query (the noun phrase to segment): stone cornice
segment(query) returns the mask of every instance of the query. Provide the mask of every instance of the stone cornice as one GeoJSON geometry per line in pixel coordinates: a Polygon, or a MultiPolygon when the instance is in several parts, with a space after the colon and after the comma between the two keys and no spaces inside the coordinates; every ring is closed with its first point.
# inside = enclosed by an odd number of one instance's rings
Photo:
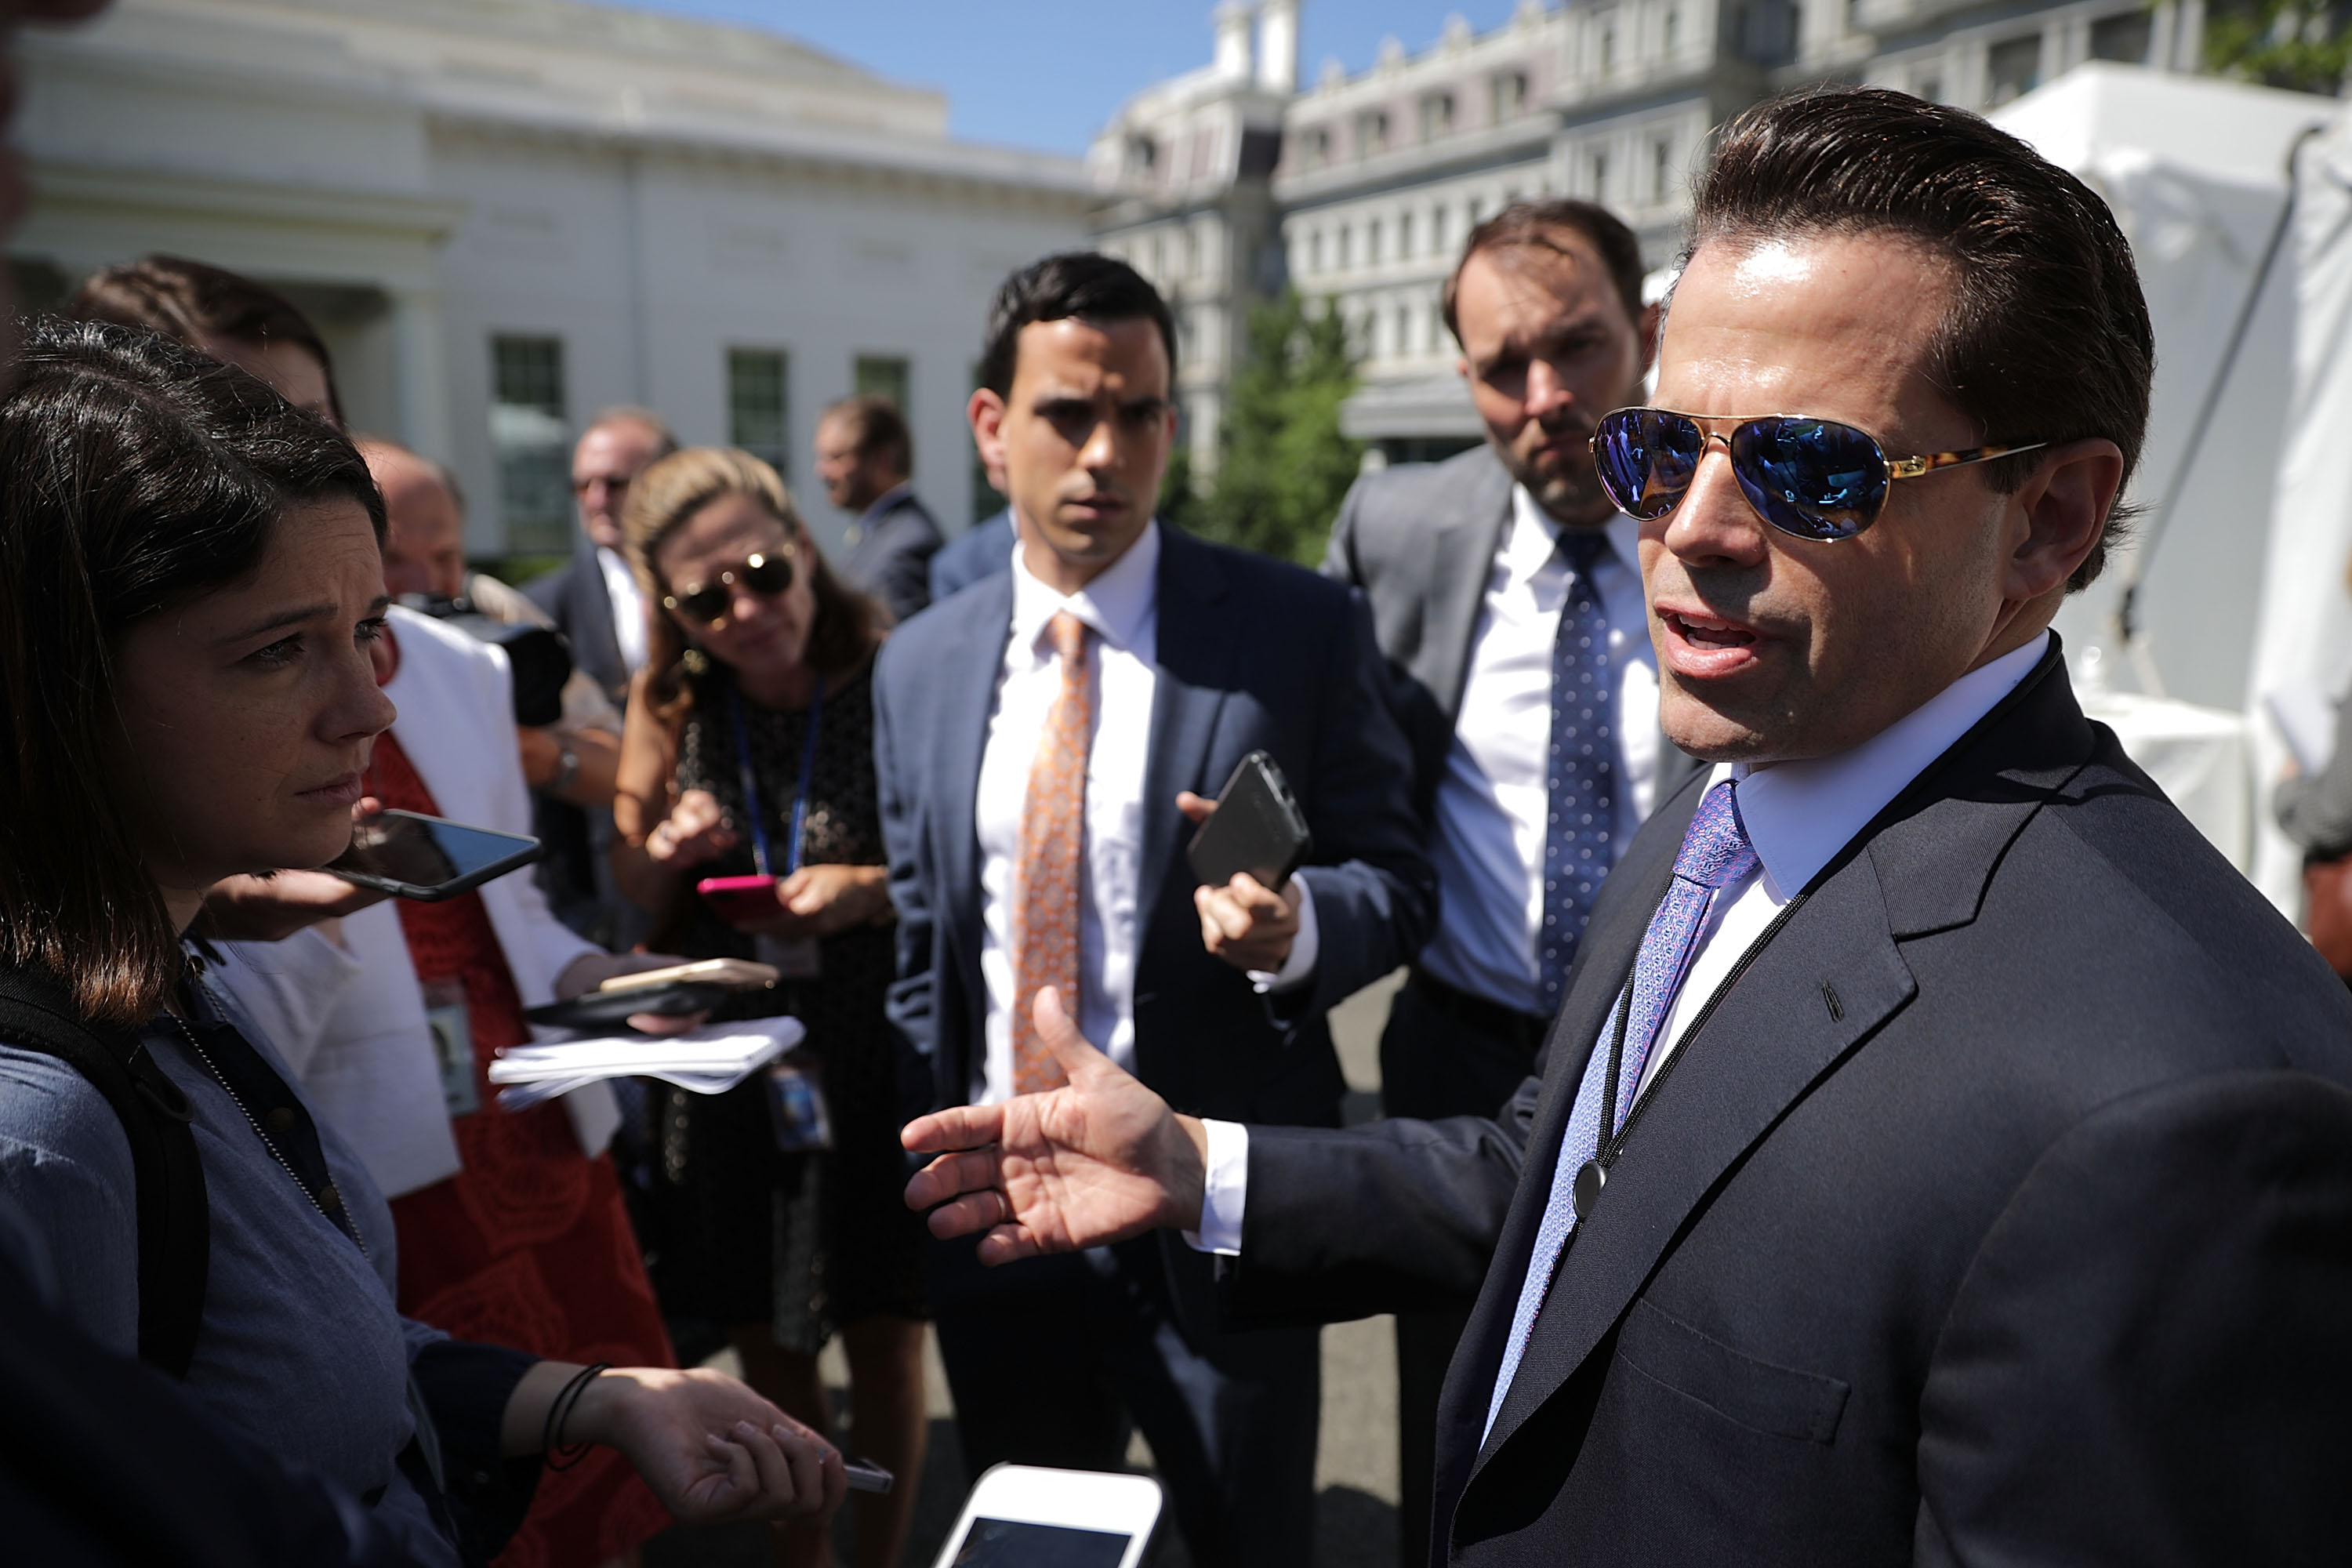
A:
{"type": "Polygon", "coordinates": [[[1546,157],[1560,123],[1558,114],[1538,111],[1493,129],[1466,132],[1399,149],[1360,160],[1349,160],[1313,170],[1289,173],[1278,169],[1274,178],[1274,194],[1280,202],[1321,204],[1383,192],[1405,184],[1418,184],[1455,173],[1546,157]]]}
{"type": "Polygon", "coordinates": [[[522,116],[440,105],[425,111],[431,132],[514,144],[556,147],[604,155],[629,153],[716,167],[790,169],[819,177],[850,176],[859,181],[941,193],[1012,194],[1075,214],[1088,213],[1101,198],[1077,161],[1064,157],[953,142],[896,138],[872,133],[771,131],[760,127],[730,138],[706,128],[654,121],[635,125],[547,115],[522,116]]]}
{"type": "Polygon", "coordinates": [[[36,209],[51,205],[93,205],[286,223],[357,232],[376,232],[390,240],[436,244],[453,231],[467,213],[468,204],[459,199],[246,182],[36,159],[27,164],[36,209]]]}

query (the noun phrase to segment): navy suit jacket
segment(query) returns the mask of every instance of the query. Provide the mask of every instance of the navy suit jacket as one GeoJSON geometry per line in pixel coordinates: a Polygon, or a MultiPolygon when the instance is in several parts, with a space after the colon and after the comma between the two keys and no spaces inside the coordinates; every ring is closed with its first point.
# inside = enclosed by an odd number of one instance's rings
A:
{"type": "Polygon", "coordinates": [[[595,547],[582,535],[565,565],[532,580],[522,590],[549,616],[569,642],[574,663],[596,680],[617,709],[625,707],[629,677],[614,631],[611,599],[595,547]]]}
{"type": "Polygon", "coordinates": [[[929,582],[929,564],[941,549],[941,537],[935,521],[911,489],[906,489],[889,506],[864,524],[842,567],[842,574],[854,587],[884,602],[896,622],[904,622],[926,607],[931,597],[929,582]]]}
{"type": "Polygon", "coordinates": [[[2352,1529],[2352,996],[2313,952],[2075,704],[2055,645],[2035,672],[1823,868],[1690,1026],[1559,1266],[1490,1437],[1480,1435],[1579,1080],[1664,889],[1702,786],[1696,779],[1645,826],[1601,893],[1538,1071],[1497,1119],[1252,1131],[1243,1252],[1226,1284],[1244,1320],[1331,1319],[1477,1297],[1440,1400],[1432,1562],[1484,1564],[2169,1563],[2337,1560],[2352,1529]]]}
{"type": "MultiPolygon", "coordinates": [[[[1434,914],[1434,882],[1408,799],[1410,758],[1381,698],[1382,669],[1362,605],[1345,589],[1288,564],[1199,541],[1162,524],[1158,584],[1157,678],[1145,780],[1134,1013],[1138,1075],[1184,1112],[1292,1123],[1335,1124],[1344,1086],[1323,1016],[1329,1006],[1396,967],[1422,945],[1434,914]],[[1193,830],[1174,805],[1181,789],[1213,796],[1244,755],[1263,748],[1279,762],[1310,824],[1315,847],[1302,876],[1313,889],[1321,947],[1312,984],[1294,993],[1261,997],[1244,973],[1204,951],[1184,848],[1193,830]]],[[[974,816],[979,771],[1010,626],[1013,578],[1005,573],[982,582],[901,627],[884,647],[874,680],[877,773],[898,931],[898,973],[888,1012],[906,1042],[928,1067],[918,1086],[932,1107],[963,1102],[982,1047],[982,898],[974,816]]]]}
{"type": "Polygon", "coordinates": [[[947,543],[931,558],[929,570],[930,600],[936,604],[973,583],[1008,571],[1015,533],[1009,508],[947,543]]]}

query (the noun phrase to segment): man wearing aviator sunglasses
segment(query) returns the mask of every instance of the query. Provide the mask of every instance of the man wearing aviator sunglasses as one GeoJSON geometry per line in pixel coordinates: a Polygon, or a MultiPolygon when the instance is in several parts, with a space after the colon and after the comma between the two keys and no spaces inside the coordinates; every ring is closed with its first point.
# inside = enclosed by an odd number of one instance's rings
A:
{"type": "Polygon", "coordinates": [[[1346,1317],[1479,1292],[1438,1415],[1432,1563],[2294,1561],[2337,1554],[2347,1534],[2352,1304],[2352,995],[2074,701],[2051,618],[2099,569],[2145,433],[2155,344],[2127,243],[2096,195],[1977,116],[1878,89],[1839,88],[1769,101],[1727,129],[1696,195],[1693,245],[1663,325],[1655,409],[1622,409],[1598,428],[1599,473],[1636,514],[1666,735],[1714,766],[1652,816],[1601,891],[1538,1071],[1496,1117],[1326,1131],[1248,1129],[1243,1169],[1209,1158],[1242,1140],[1158,1105],[1056,1020],[1052,1040],[1078,1089],[909,1127],[908,1147],[950,1153],[909,1188],[1003,1258],[1168,1226],[1242,1238],[1224,1303],[1233,1320],[1346,1317]]]}

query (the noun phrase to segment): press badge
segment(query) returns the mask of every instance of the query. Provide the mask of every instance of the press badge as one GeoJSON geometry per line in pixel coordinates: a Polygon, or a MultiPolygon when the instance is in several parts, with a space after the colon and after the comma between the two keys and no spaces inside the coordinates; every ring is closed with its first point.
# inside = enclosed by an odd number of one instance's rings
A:
{"type": "Polygon", "coordinates": [[[830,1150],[835,1141],[819,1068],[811,1060],[795,1061],[789,1058],[776,1061],[766,1072],[767,1096],[778,1151],[791,1152],[830,1150]]]}
{"type": "Polygon", "coordinates": [[[447,1114],[454,1119],[478,1112],[481,1104],[467,1005],[462,982],[444,978],[425,984],[422,989],[429,1034],[432,1039],[447,1114]]]}

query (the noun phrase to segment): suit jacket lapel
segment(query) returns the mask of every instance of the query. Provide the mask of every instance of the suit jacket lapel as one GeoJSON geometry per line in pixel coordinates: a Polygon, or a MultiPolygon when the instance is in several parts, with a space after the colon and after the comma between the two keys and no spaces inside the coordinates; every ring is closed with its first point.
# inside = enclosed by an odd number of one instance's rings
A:
{"type": "Polygon", "coordinates": [[[1181,821],[1173,798],[1186,789],[1213,797],[1226,781],[1207,776],[1213,741],[1225,692],[1233,685],[1232,660],[1235,640],[1218,625],[1213,607],[1228,589],[1213,552],[1163,524],[1157,590],[1156,676],[1149,754],[1145,772],[1139,920],[1148,930],[1175,857],[1162,847],[1189,837],[1189,825],[1181,821]]]}
{"type": "MultiPolygon", "coordinates": [[[[979,971],[982,921],[975,813],[979,775],[995,701],[996,685],[1011,631],[1012,577],[1001,573],[976,585],[969,605],[961,605],[967,634],[938,669],[938,698],[932,711],[938,810],[931,820],[936,862],[941,868],[948,906],[940,914],[948,921],[967,996],[978,1006],[986,991],[979,971]]],[[[950,1086],[960,1096],[966,1079],[959,1077],[950,1086]]],[[[952,1064],[958,1073],[969,1072],[970,1062],[952,1064]]],[[[977,1048],[977,1026],[970,1034],[977,1048]]]]}
{"type": "Polygon", "coordinates": [[[1449,723],[1458,718],[1475,632],[1493,562],[1512,516],[1511,481],[1497,459],[1481,467],[1479,479],[1463,497],[1460,509],[1428,531],[1429,553],[1423,564],[1429,607],[1423,644],[1430,650],[1427,667],[1429,689],[1439,698],[1449,723]]]}
{"type": "Polygon", "coordinates": [[[604,574],[602,558],[595,545],[583,537],[576,554],[574,598],[578,612],[574,623],[584,646],[575,650],[575,657],[608,691],[628,687],[629,674],[618,643],[610,595],[604,574]]]}
{"type": "Polygon", "coordinates": [[[1913,978],[1895,945],[1874,868],[1864,859],[1849,865],[1790,914],[1787,927],[1760,949],[1693,1038],[1684,1043],[1671,1080],[1610,1173],[1610,1183],[1591,1221],[1575,1234],[1481,1461],[1500,1447],[1568,1379],[1629,1305],[1685,1218],[1724,1173],[1818,1078],[1916,992],[1913,978]]]}

